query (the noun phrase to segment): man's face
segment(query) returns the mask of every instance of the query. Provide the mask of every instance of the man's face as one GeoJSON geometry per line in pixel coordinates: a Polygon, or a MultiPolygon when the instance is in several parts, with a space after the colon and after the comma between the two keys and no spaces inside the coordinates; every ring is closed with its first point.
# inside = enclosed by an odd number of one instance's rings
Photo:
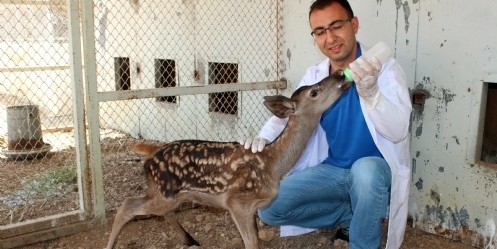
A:
{"type": "Polygon", "coordinates": [[[321,52],[331,60],[333,64],[343,67],[347,66],[351,62],[355,59],[356,51],[356,40],[355,35],[357,32],[359,23],[356,17],[350,19],[345,9],[339,3],[334,3],[321,10],[314,10],[310,15],[310,19],[309,19],[311,28],[314,33],[314,38],[321,52]]]}

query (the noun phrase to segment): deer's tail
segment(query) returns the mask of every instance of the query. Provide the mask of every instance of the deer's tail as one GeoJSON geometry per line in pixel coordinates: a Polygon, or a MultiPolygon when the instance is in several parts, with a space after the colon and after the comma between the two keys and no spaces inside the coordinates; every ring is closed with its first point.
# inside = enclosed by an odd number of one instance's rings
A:
{"type": "Polygon", "coordinates": [[[138,143],[134,145],[134,151],[139,154],[146,156],[153,156],[161,147],[153,145],[151,145],[143,143],[138,143]]]}

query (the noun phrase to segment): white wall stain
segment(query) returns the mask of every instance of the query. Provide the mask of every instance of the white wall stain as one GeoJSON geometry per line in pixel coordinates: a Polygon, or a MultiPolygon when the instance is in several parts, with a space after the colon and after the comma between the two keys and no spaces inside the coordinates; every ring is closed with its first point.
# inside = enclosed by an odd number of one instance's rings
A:
{"type": "Polygon", "coordinates": [[[109,9],[105,4],[103,1],[98,1],[96,5],[97,7],[95,13],[95,14],[97,18],[97,28],[98,32],[96,34],[96,38],[102,50],[102,52],[105,52],[106,40],[106,34],[108,19],[109,9]]]}

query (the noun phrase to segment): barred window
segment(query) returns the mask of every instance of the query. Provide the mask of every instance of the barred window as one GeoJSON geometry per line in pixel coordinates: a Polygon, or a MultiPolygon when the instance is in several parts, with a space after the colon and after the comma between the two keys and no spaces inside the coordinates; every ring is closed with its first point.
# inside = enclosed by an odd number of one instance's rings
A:
{"type": "MultiPolygon", "coordinates": [[[[155,65],[155,88],[176,87],[176,73],[175,62],[174,60],[160,59],[155,59],[154,63],[155,65]]],[[[157,101],[162,102],[177,103],[177,96],[163,96],[157,98],[157,101]]]]}
{"type": "MultiPolygon", "coordinates": [[[[219,113],[236,115],[238,112],[238,92],[233,92],[228,92],[213,93],[209,94],[209,112],[215,112],[219,113]]],[[[218,63],[211,62],[209,65],[209,84],[221,84],[238,83],[238,64],[234,63],[218,63]]]]}
{"type": "Polygon", "coordinates": [[[126,57],[116,57],[114,60],[115,71],[116,87],[116,91],[129,90],[131,86],[130,63],[130,59],[126,57]]]}

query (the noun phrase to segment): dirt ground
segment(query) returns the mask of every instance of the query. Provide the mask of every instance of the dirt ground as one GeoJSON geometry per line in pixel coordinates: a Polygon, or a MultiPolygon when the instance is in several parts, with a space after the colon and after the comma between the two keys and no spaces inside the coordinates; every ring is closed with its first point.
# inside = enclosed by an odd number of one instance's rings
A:
{"type": "MultiPolygon", "coordinates": [[[[179,221],[202,246],[184,247],[179,238],[162,217],[141,217],[128,223],[123,229],[114,248],[121,249],[148,249],[165,248],[184,249],[188,248],[225,249],[243,248],[243,243],[240,236],[229,215],[226,211],[189,204],[185,204],[176,215],[179,221]]],[[[113,217],[117,209],[126,197],[139,195],[143,194],[146,186],[142,171],[141,157],[128,149],[137,141],[124,135],[109,134],[102,137],[103,166],[105,198],[107,215],[109,221],[107,225],[84,232],[50,241],[43,242],[32,245],[20,247],[26,249],[61,249],[65,248],[84,249],[104,248],[107,242],[113,217]]],[[[46,158],[23,162],[14,162],[0,157],[0,170],[9,174],[0,173],[0,197],[6,196],[21,188],[26,179],[34,175],[56,168],[64,167],[69,162],[74,162],[74,152],[69,146],[54,153],[49,154],[46,158]]],[[[73,189],[52,199],[45,199],[35,198],[13,209],[11,204],[7,205],[5,199],[0,198],[0,226],[29,219],[78,209],[77,194],[77,186],[63,186],[58,189],[73,189]]],[[[309,234],[293,237],[280,238],[278,228],[266,225],[259,221],[260,236],[263,248],[311,249],[316,248],[348,248],[346,243],[339,241],[332,242],[331,238],[336,230],[321,230],[309,234]]],[[[471,249],[472,247],[415,229],[409,223],[405,236],[404,242],[401,248],[405,249],[416,248],[471,249]]],[[[5,145],[0,136],[0,146],[5,145]]],[[[384,236],[386,233],[386,226],[384,226],[384,236]]]]}
{"type": "MultiPolygon", "coordinates": [[[[230,249],[243,248],[243,244],[236,228],[228,215],[224,211],[216,210],[210,210],[201,207],[181,211],[177,216],[182,224],[202,246],[187,247],[182,245],[180,240],[163,219],[156,217],[146,219],[134,220],[126,225],[120,235],[114,248],[119,249],[155,249],[159,248],[186,249],[202,248],[209,249],[230,249]]],[[[263,239],[261,248],[296,249],[312,249],[319,248],[342,249],[348,248],[347,244],[341,241],[332,242],[330,239],[336,231],[332,230],[325,230],[294,237],[279,237],[277,228],[263,225],[259,222],[260,231],[259,236],[263,239]]],[[[34,245],[21,247],[25,249],[63,249],[67,248],[84,249],[105,248],[110,231],[110,223],[108,226],[51,241],[39,243],[34,245]]],[[[472,247],[446,239],[440,236],[430,234],[408,227],[405,235],[405,239],[401,249],[410,249],[414,248],[425,249],[471,249],[472,247]]]]}

